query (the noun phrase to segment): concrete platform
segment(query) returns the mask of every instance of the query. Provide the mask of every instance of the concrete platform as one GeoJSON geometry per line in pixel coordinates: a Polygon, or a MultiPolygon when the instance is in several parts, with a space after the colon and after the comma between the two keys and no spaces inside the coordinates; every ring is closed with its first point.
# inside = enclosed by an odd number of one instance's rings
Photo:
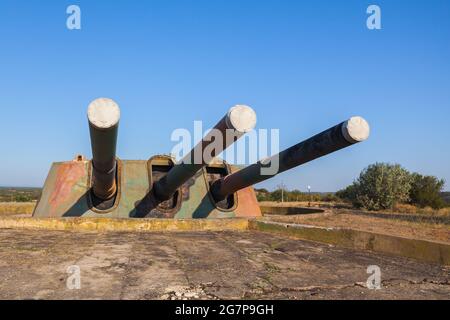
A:
{"type": "Polygon", "coordinates": [[[33,230],[41,230],[45,232],[54,230],[83,232],[87,231],[104,232],[164,232],[231,231],[262,231],[305,240],[309,240],[351,249],[375,251],[381,253],[413,258],[420,261],[435,263],[450,266],[450,243],[440,242],[382,234],[353,229],[334,227],[325,227],[272,221],[264,218],[256,219],[233,218],[229,219],[120,219],[98,218],[65,218],[64,219],[19,217],[0,218],[0,229],[33,230]]]}
{"type": "Polygon", "coordinates": [[[407,258],[391,257],[365,251],[346,249],[255,231],[231,231],[215,232],[211,231],[174,233],[170,232],[95,232],[51,231],[16,229],[0,229],[0,299],[236,299],[450,299],[450,271],[448,267],[418,262],[407,258]],[[381,270],[382,290],[370,290],[366,287],[367,269],[371,265],[378,265],[381,270]],[[72,265],[80,266],[81,273],[81,290],[70,290],[66,288],[67,268],[72,265]]]}

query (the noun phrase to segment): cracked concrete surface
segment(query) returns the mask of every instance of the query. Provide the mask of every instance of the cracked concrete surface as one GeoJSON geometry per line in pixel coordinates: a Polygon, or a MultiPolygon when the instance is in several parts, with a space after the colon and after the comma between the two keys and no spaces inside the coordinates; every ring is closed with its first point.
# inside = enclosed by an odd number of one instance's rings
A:
{"type": "Polygon", "coordinates": [[[0,299],[219,299],[450,299],[450,271],[448,267],[417,262],[413,260],[339,248],[257,232],[201,232],[167,233],[99,233],[50,231],[8,230],[0,230],[0,299]],[[365,285],[369,276],[366,272],[369,265],[378,265],[381,269],[382,290],[369,290],[365,285]],[[66,288],[67,268],[72,265],[80,266],[81,273],[81,290],[70,290],[66,288]]]}

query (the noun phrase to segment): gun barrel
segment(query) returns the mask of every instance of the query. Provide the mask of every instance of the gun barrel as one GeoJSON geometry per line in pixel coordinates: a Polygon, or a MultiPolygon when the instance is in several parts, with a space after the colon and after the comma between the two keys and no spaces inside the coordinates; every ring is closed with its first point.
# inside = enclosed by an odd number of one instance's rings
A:
{"type": "Polygon", "coordinates": [[[94,195],[101,200],[108,200],[114,197],[117,191],[116,176],[117,165],[116,154],[116,148],[120,115],[120,111],[119,107],[113,100],[106,98],[100,98],[92,101],[88,108],[88,118],[90,133],[92,152],[92,187],[94,195]]]}
{"type": "Polygon", "coordinates": [[[360,117],[353,117],[346,121],[341,123],[298,144],[287,149],[272,157],[249,166],[237,172],[227,176],[214,182],[211,187],[211,192],[213,197],[216,201],[220,201],[239,190],[274,177],[278,174],[323,156],[365,140],[369,137],[370,130],[368,122],[360,117]]]}
{"type": "Polygon", "coordinates": [[[236,105],[230,109],[226,115],[220,120],[207,136],[202,139],[185,157],[168,172],[168,174],[154,184],[153,192],[156,198],[163,201],[171,198],[179,188],[205,166],[215,157],[236,141],[246,133],[252,131],[256,124],[256,114],[252,108],[244,105],[236,105]]]}

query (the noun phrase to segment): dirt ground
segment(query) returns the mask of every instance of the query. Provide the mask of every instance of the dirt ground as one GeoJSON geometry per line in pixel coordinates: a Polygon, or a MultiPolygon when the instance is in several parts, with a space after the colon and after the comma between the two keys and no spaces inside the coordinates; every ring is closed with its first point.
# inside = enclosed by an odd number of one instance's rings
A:
{"type": "Polygon", "coordinates": [[[450,270],[446,267],[417,262],[413,260],[339,248],[257,232],[122,233],[81,233],[52,231],[8,230],[4,229],[0,231],[0,299],[243,299],[450,299],[450,270]],[[366,287],[367,267],[375,264],[381,268],[381,290],[371,290],[366,287]],[[72,274],[67,272],[68,267],[74,265],[80,268],[81,290],[69,290],[66,285],[72,274]]]}
{"type": "Polygon", "coordinates": [[[440,224],[419,223],[374,217],[363,216],[347,213],[343,212],[328,212],[324,214],[296,215],[285,216],[277,215],[266,216],[266,219],[279,222],[304,224],[327,227],[339,227],[390,235],[394,235],[403,237],[450,243],[450,225],[440,224]]]}

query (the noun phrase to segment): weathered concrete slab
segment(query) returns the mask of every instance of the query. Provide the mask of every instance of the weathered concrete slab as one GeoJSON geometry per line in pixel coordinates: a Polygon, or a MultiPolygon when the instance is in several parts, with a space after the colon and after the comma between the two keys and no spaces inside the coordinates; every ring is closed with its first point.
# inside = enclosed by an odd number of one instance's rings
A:
{"type": "Polygon", "coordinates": [[[277,222],[261,219],[184,219],[120,219],[98,218],[66,218],[62,219],[17,217],[7,217],[0,219],[0,229],[49,230],[71,231],[124,232],[155,232],[168,231],[175,232],[208,231],[244,231],[251,230],[269,232],[287,236],[339,246],[352,249],[366,250],[407,257],[427,262],[450,265],[450,245],[445,243],[405,238],[393,235],[378,234],[373,232],[333,227],[325,227],[277,222]]]}
{"type": "Polygon", "coordinates": [[[258,232],[189,232],[177,233],[169,232],[133,233],[113,232],[112,233],[0,229],[0,299],[214,299],[252,298],[299,299],[450,299],[450,274],[448,268],[398,257],[390,257],[363,251],[355,251],[258,232]],[[369,265],[378,265],[381,270],[382,290],[368,290],[365,285],[369,276],[366,272],[369,265]],[[81,290],[70,290],[66,288],[67,266],[78,265],[81,270],[81,290]]]}

